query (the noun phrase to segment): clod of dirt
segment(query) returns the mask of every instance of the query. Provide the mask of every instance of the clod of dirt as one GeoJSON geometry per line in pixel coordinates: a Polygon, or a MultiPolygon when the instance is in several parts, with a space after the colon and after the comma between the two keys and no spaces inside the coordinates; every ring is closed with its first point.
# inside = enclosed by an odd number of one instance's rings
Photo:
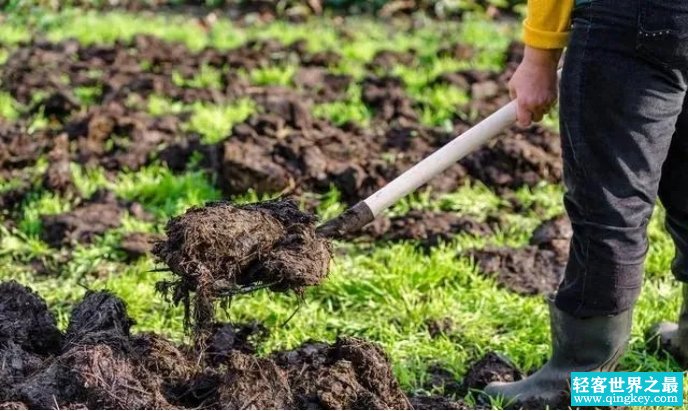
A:
{"type": "Polygon", "coordinates": [[[189,358],[188,351],[188,347],[178,347],[169,341],[160,336],[150,333],[144,333],[132,336],[131,341],[131,346],[134,357],[138,359],[139,364],[153,374],[160,377],[166,383],[170,383],[188,379],[192,376],[200,371],[200,366],[189,358]]]}
{"type": "MultiPolygon", "coordinates": [[[[277,94],[266,108],[267,113],[252,116],[246,121],[233,127],[232,137],[223,143],[219,170],[221,187],[229,194],[240,194],[251,188],[260,193],[289,192],[298,193],[305,191],[326,192],[334,185],[341,192],[343,201],[354,202],[366,197],[434,151],[451,137],[446,131],[424,127],[416,124],[394,123],[388,130],[386,125],[378,130],[363,130],[351,125],[335,127],[326,121],[293,115],[301,111],[290,94],[277,94]]],[[[457,163],[429,183],[429,187],[440,192],[453,190],[466,179],[467,173],[463,166],[457,163]]],[[[466,130],[466,125],[457,123],[457,130],[466,130]]]]}
{"type": "Polygon", "coordinates": [[[508,130],[505,136],[497,138],[468,156],[459,162],[469,170],[469,174],[489,186],[497,189],[514,188],[525,185],[531,187],[542,181],[555,183],[561,180],[563,167],[561,157],[561,148],[558,135],[541,126],[537,125],[526,129],[515,128],[508,130]]]}
{"type": "Polygon", "coordinates": [[[23,181],[16,186],[16,187],[0,192],[0,210],[1,215],[8,215],[12,213],[18,205],[19,205],[24,201],[31,190],[31,184],[27,181],[23,181]]]}
{"type": "Polygon", "coordinates": [[[42,364],[42,368],[16,387],[16,399],[23,401],[33,408],[72,408],[81,404],[90,409],[158,409],[171,407],[163,395],[163,382],[175,375],[168,369],[172,367],[182,370],[188,362],[168,343],[159,341],[145,335],[132,339],[128,333],[132,321],[128,316],[122,300],[106,292],[87,292],[84,299],[74,308],[65,337],[65,342],[60,355],[42,364]]]}
{"type": "Polygon", "coordinates": [[[498,247],[490,247],[480,250],[469,251],[468,255],[474,258],[481,272],[488,275],[494,275],[500,284],[517,293],[525,295],[550,294],[556,290],[563,277],[565,265],[561,263],[560,258],[552,251],[539,249],[533,245],[520,248],[498,247]]]}
{"type": "Polygon", "coordinates": [[[371,76],[365,79],[362,84],[362,98],[363,102],[375,110],[377,119],[382,122],[399,121],[405,124],[411,124],[417,122],[418,117],[413,108],[413,101],[406,95],[402,80],[396,77],[389,76],[380,78],[371,76]]]}
{"type": "Polygon", "coordinates": [[[53,215],[45,215],[41,217],[43,227],[42,236],[43,240],[53,247],[57,248],[82,243],[91,243],[95,237],[104,233],[108,230],[118,227],[125,212],[129,211],[132,215],[144,217],[142,211],[137,203],[127,204],[117,200],[113,192],[98,191],[88,200],[69,212],[53,215]]]}
{"type": "Polygon", "coordinates": [[[468,60],[472,59],[476,55],[476,51],[473,46],[461,43],[455,43],[451,45],[438,50],[438,56],[452,58],[458,60],[468,60]]]}
{"type": "Polygon", "coordinates": [[[143,367],[138,367],[135,361],[129,357],[128,353],[119,351],[107,344],[76,346],[61,356],[58,374],[62,395],[67,394],[75,400],[84,402],[89,409],[165,409],[172,408],[161,393],[160,379],[150,375],[143,367]]]}
{"type": "Polygon", "coordinates": [[[8,401],[16,396],[14,390],[15,386],[21,383],[26,378],[38,370],[44,361],[41,358],[34,354],[27,352],[11,340],[0,345],[0,402],[8,401]]]}
{"type": "Polygon", "coordinates": [[[112,102],[106,105],[97,106],[86,113],[65,124],[65,130],[69,135],[70,139],[76,141],[77,157],[79,162],[90,164],[98,164],[109,170],[125,169],[137,170],[154,159],[160,145],[173,142],[176,135],[181,134],[181,119],[170,115],[154,118],[143,112],[134,112],[123,104],[112,102]]]}
{"type": "Polygon", "coordinates": [[[134,322],[127,314],[124,302],[119,298],[105,291],[95,292],[89,291],[84,298],[72,311],[69,324],[65,334],[65,347],[81,345],[89,338],[96,336],[98,340],[109,339],[105,335],[110,335],[112,339],[129,336],[131,326],[134,322]]]}
{"type": "Polygon", "coordinates": [[[412,64],[416,57],[416,52],[413,50],[403,52],[401,51],[381,50],[376,53],[371,61],[365,65],[370,70],[381,69],[386,71],[390,71],[397,65],[402,65],[407,66],[412,64]]]}
{"type": "Polygon", "coordinates": [[[459,410],[480,409],[475,407],[470,406],[460,399],[454,400],[443,396],[435,395],[413,395],[408,398],[414,410],[459,410]]]}
{"type": "Polygon", "coordinates": [[[48,158],[50,162],[43,179],[43,185],[47,190],[59,192],[63,194],[74,189],[74,184],[69,159],[69,143],[67,134],[62,134],[54,138],[52,150],[48,154],[48,158]]]}
{"type": "MultiPolygon", "coordinates": [[[[256,357],[247,339],[257,326],[236,327],[217,324],[209,342],[191,347],[174,345],[162,337],[150,334],[129,335],[129,328],[132,322],[121,299],[106,292],[91,292],[74,308],[66,336],[66,344],[50,357],[42,358],[27,352],[12,341],[0,347],[0,358],[8,365],[0,368],[0,403],[5,407],[80,409],[165,409],[182,407],[232,409],[257,408],[266,409],[409,409],[411,404],[394,377],[389,360],[378,345],[356,338],[340,338],[333,344],[309,342],[294,350],[278,352],[263,358],[256,357]],[[230,346],[222,355],[210,356],[208,348],[230,346]]],[[[413,400],[415,404],[442,404],[438,398],[413,400]]],[[[463,403],[447,400],[445,409],[463,403]]],[[[0,284],[2,289],[13,283],[0,284]]]]}
{"type": "Polygon", "coordinates": [[[571,223],[566,215],[560,215],[544,222],[535,229],[530,239],[530,244],[536,246],[541,249],[554,251],[561,263],[565,264],[568,258],[570,241],[573,235],[571,223]]]}
{"type": "MultiPolygon", "coordinates": [[[[330,50],[324,50],[308,54],[307,52],[302,58],[302,65],[308,66],[325,67],[330,67],[335,65],[341,61],[341,55],[334,51],[330,50]]],[[[303,49],[308,49],[307,45],[305,45],[303,49]]]]}
{"type": "Polygon", "coordinates": [[[125,253],[128,261],[135,260],[150,253],[152,250],[154,243],[161,240],[161,236],[153,233],[137,232],[129,233],[123,236],[119,245],[119,249],[125,253]]]}
{"type": "Polygon", "coordinates": [[[42,222],[43,228],[42,237],[49,245],[58,248],[64,245],[69,245],[77,243],[89,243],[98,235],[102,234],[109,229],[117,227],[122,216],[120,208],[116,204],[98,203],[90,203],[66,213],[54,215],[42,216],[42,222]]]}
{"type": "Polygon", "coordinates": [[[416,240],[426,249],[436,246],[443,242],[450,241],[453,237],[465,233],[477,236],[491,235],[492,229],[488,224],[479,222],[470,218],[447,212],[435,212],[420,210],[412,210],[407,214],[377,221],[365,228],[363,232],[373,238],[393,242],[407,240],[416,240]]]}
{"type": "Polygon", "coordinates": [[[206,328],[213,317],[213,300],[222,297],[230,297],[234,294],[264,287],[277,291],[293,290],[300,294],[305,287],[319,284],[327,274],[330,260],[330,246],[327,240],[315,235],[315,216],[301,212],[293,200],[273,200],[265,202],[245,205],[233,205],[228,202],[209,203],[204,207],[192,208],[184,214],[169,221],[166,228],[167,240],[156,243],[153,252],[158,259],[167,266],[176,278],[157,284],[162,291],[171,290],[174,303],[183,302],[188,316],[192,314],[195,327],[206,328]],[[190,295],[194,291],[193,313],[190,310],[190,295]]]}
{"type": "Polygon", "coordinates": [[[432,338],[436,338],[444,335],[448,335],[456,329],[456,325],[454,322],[454,320],[448,317],[446,317],[439,319],[433,319],[426,321],[426,327],[429,333],[432,338]]]}
{"type": "Polygon", "coordinates": [[[218,396],[217,403],[220,409],[283,409],[288,408],[292,402],[292,394],[286,372],[280,368],[271,359],[263,359],[236,351],[232,351],[226,361],[227,373],[221,378],[218,389],[218,396]]]}
{"type": "Polygon", "coordinates": [[[21,402],[13,401],[11,402],[6,402],[0,403],[0,410],[25,410],[29,409],[26,404],[25,404],[21,402]]]}
{"type": "Polygon", "coordinates": [[[213,326],[214,329],[207,341],[207,347],[205,351],[205,360],[211,364],[219,364],[225,361],[229,356],[232,351],[238,351],[244,353],[255,353],[255,348],[250,340],[250,338],[265,335],[267,331],[257,322],[244,325],[239,325],[228,323],[218,323],[213,326]]]}
{"type": "Polygon", "coordinates": [[[28,288],[14,281],[0,283],[0,345],[14,343],[27,352],[42,355],[50,355],[59,351],[61,344],[62,336],[56,325],[54,316],[49,312],[44,300],[28,288]]]}
{"type": "Polygon", "coordinates": [[[427,372],[429,378],[424,387],[431,392],[438,389],[442,390],[440,391],[445,397],[457,395],[463,397],[466,393],[459,381],[453,373],[438,364],[435,364],[428,367],[427,372]]]}
{"type": "Polygon", "coordinates": [[[24,122],[7,122],[0,120],[0,176],[11,170],[19,169],[34,165],[40,156],[45,153],[50,149],[52,140],[48,131],[37,131],[33,133],[29,132],[30,126],[24,122]]]}
{"type": "Polygon", "coordinates": [[[273,354],[274,362],[287,371],[296,409],[408,409],[411,405],[393,375],[389,361],[383,351],[377,345],[355,338],[340,338],[333,346],[320,343],[306,343],[296,350],[273,354]]]}
{"type": "Polygon", "coordinates": [[[251,95],[255,102],[264,108],[266,113],[276,116],[285,122],[285,124],[296,129],[303,130],[307,130],[311,128],[313,124],[313,118],[310,112],[308,104],[304,102],[302,98],[292,90],[287,88],[272,86],[251,95]]]}
{"type": "Polygon", "coordinates": [[[313,96],[315,102],[319,103],[340,100],[344,99],[347,90],[352,80],[351,76],[331,73],[326,69],[321,67],[306,67],[300,69],[295,75],[293,80],[295,85],[304,90],[313,96]]]}
{"type": "Polygon", "coordinates": [[[493,352],[489,352],[482,358],[476,362],[470,367],[463,380],[462,385],[464,391],[467,392],[472,389],[475,390],[483,390],[490,382],[513,382],[524,378],[524,375],[517,369],[513,363],[503,356],[493,352]]]}

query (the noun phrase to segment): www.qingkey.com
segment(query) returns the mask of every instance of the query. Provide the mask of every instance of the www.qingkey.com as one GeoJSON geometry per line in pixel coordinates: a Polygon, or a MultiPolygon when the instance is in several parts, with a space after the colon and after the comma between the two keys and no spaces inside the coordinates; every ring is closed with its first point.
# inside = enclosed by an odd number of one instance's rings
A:
{"type": "Polygon", "coordinates": [[[610,405],[617,405],[621,404],[628,405],[647,405],[651,401],[654,403],[674,403],[678,400],[678,396],[671,395],[663,396],[640,395],[632,394],[625,395],[584,395],[586,396],[579,395],[575,396],[576,403],[593,402],[598,404],[607,403],[610,405]]]}

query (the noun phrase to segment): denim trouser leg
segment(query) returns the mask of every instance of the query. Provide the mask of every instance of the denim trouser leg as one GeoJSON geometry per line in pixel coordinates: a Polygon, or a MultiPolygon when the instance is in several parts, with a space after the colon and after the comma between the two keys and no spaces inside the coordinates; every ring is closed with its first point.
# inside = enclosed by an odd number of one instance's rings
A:
{"type": "Polygon", "coordinates": [[[675,278],[681,282],[688,283],[688,97],[684,102],[683,111],[678,119],[676,131],[673,137],[668,157],[664,164],[659,189],[659,196],[666,210],[666,228],[674,240],[676,251],[676,255],[672,267],[675,278]]]}
{"type": "MultiPolygon", "coordinates": [[[[564,160],[565,206],[573,224],[574,235],[565,277],[556,296],[556,305],[562,310],[578,317],[616,314],[632,307],[640,293],[644,262],[648,247],[646,229],[661,185],[663,200],[669,211],[668,224],[680,249],[688,252],[688,147],[685,142],[688,134],[674,136],[686,93],[685,67],[688,63],[688,36],[683,38],[681,30],[688,34],[688,5],[670,0],[595,0],[574,10],[571,41],[565,60],[561,88],[561,117],[562,148],[564,160]]],[[[685,258],[683,253],[675,265],[675,271],[688,281],[685,258]]]]}

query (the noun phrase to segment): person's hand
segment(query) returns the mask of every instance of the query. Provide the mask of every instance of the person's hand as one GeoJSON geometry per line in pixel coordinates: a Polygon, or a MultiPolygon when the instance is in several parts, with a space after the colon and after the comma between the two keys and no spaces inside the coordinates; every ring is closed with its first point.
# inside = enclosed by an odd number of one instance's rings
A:
{"type": "Polygon", "coordinates": [[[545,114],[550,110],[557,100],[557,65],[562,51],[558,49],[553,50],[539,49],[526,46],[523,60],[514,73],[508,85],[511,98],[517,100],[517,119],[520,126],[527,127],[534,121],[540,121],[545,114]]]}

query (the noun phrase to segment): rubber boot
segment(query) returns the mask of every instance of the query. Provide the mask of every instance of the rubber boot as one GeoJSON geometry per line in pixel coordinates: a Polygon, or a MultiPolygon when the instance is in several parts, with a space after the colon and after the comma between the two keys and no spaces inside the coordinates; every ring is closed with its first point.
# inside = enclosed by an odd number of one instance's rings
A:
{"type": "Polygon", "coordinates": [[[682,297],[683,299],[680,310],[677,323],[667,322],[662,322],[654,326],[650,331],[650,341],[653,345],[663,349],[670,353],[676,360],[680,364],[684,367],[688,367],[688,284],[682,284],[682,297]]]}
{"type": "Polygon", "coordinates": [[[538,371],[525,379],[510,383],[495,382],[488,385],[484,392],[492,397],[503,396],[506,405],[520,404],[525,406],[541,408],[545,406],[555,407],[568,406],[567,400],[570,392],[570,371],[613,371],[626,348],[630,335],[632,320],[632,309],[613,316],[592,317],[582,319],[574,317],[560,310],[555,305],[552,297],[549,302],[553,353],[548,362],[538,371]]]}

